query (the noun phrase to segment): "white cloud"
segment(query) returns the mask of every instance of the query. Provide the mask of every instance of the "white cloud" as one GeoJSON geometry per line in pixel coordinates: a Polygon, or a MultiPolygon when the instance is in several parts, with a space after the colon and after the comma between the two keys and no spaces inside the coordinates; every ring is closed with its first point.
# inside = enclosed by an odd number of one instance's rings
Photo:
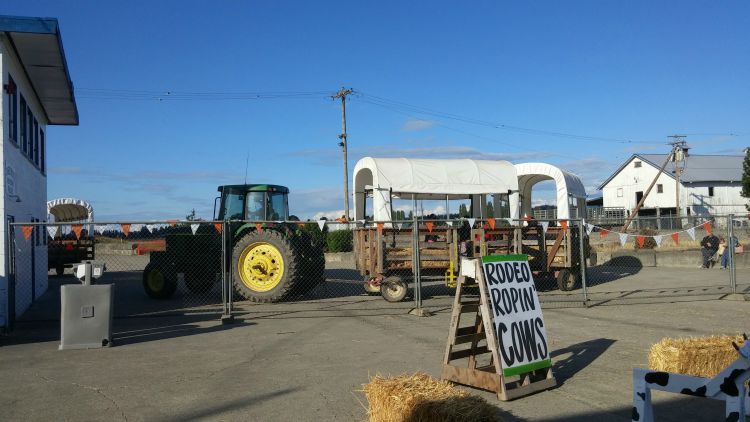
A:
{"type": "Polygon", "coordinates": [[[409,118],[404,124],[401,129],[403,131],[408,131],[408,132],[425,130],[434,126],[435,122],[430,120],[426,120],[409,118]]]}

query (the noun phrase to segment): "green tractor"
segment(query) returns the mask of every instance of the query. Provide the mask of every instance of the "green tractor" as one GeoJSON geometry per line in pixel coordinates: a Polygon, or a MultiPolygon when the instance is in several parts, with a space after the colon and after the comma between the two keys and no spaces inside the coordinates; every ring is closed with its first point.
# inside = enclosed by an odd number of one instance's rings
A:
{"type": "MultiPolygon", "coordinates": [[[[278,223],[260,225],[255,222],[288,221],[288,188],[276,185],[248,184],[219,186],[218,191],[222,194],[215,199],[221,202],[216,216],[216,201],[214,214],[217,220],[225,221],[227,250],[233,252],[226,257],[227,272],[231,270],[235,293],[245,299],[257,302],[277,302],[304,294],[325,280],[323,246],[296,224],[278,223]]],[[[181,282],[193,293],[207,293],[221,280],[222,238],[211,225],[202,224],[194,235],[189,227],[176,227],[173,233],[166,235],[166,251],[151,253],[149,263],[143,271],[143,285],[146,293],[152,298],[165,299],[172,296],[181,282]]]]}

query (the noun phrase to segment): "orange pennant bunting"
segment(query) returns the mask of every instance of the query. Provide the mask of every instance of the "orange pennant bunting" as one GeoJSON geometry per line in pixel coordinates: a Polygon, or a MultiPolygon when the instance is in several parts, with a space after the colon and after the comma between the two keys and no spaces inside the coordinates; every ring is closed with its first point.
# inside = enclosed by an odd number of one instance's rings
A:
{"type": "Polygon", "coordinates": [[[494,230],[496,225],[496,221],[495,218],[488,218],[487,221],[490,228],[494,230]]]}
{"type": "Polygon", "coordinates": [[[676,232],[671,234],[671,238],[672,238],[675,244],[679,245],[679,233],[676,232]]]}
{"type": "Polygon", "coordinates": [[[218,223],[214,223],[214,227],[217,232],[220,233],[222,232],[222,223],[220,222],[218,223]]]}
{"type": "Polygon", "coordinates": [[[710,222],[705,222],[703,225],[703,226],[709,236],[710,234],[711,236],[712,232],[711,226],[710,222]]]}
{"type": "Polygon", "coordinates": [[[430,233],[433,231],[434,223],[432,222],[426,222],[425,224],[427,228],[430,233]]]}
{"type": "Polygon", "coordinates": [[[261,223],[256,223],[255,226],[257,231],[261,231],[263,226],[263,224],[261,223]]]}
{"type": "Polygon", "coordinates": [[[645,243],[645,236],[637,235],[636,238],[638,244],[640,248],[643,248],[645,243]]]}
{"type": "Polygon", "coordinates": [[[600,234],[600,238],[604,238],[609,234],[609,230],[603,229],[601,229],[600,234]]]}
{"type": "Polygon", "coordinates": [[[568,221],[566,220],[560,220],[560,224],[563,230],[566,231],[568,228],[568,221]]]}
{"type": "Polygon", "coordinates": [[[377,230],[378,232],[382,232],[382,231],[384,227],[384,223],[380,222],[381,223],[377,223],[377,230]]]}
{"type": "Polygon", "coordinates": [[[167,220],[167,222],[171,227],[175,227],[177,223],[177,220],[167,220]]]}
{"type": "Polygon", "coordinates": [[[121,224],[121,229],[125,236],[126,237],[128,236],[131,226],[131,224],[121,224]]]}
{"type": "Polygon", "coordinates": [[[297,223],[298,227],[300,228],[304,228],[305,226],[305,224],[303,223],[297,223]]]}
{"type": "Polygon", "coordinates": [[[33,231],[34,227],[33,225],[23,225],[22,228],[23,235],[25,240],[29,240],[30,237],[33,231]]]}
{"type": "Polygon", "coordinates": [[[81,235],[83,227],[83,225],[79,224],[74,224],[76,225],[72,225],[72,230],[75,234],[77,239],[80,240],[81,235]]]}

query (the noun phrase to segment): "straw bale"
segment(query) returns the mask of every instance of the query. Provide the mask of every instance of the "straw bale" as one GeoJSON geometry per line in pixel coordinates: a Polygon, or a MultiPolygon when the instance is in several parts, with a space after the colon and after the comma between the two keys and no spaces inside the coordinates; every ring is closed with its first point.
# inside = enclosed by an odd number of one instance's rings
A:
{"type": "Polygon", "coordinates": [[[423,373],[401,375],[395,378],[388,378],[378,375],[370,379],[369,383],[363,385],[363,391],[368,401],[368,414],[370,422],[443,422],[454,421],[481,422],[500,421],[497,408],[487,403],[483,398],[471,395],[446,381],[438,381],[423,373]]]}
{"type": "Polygon", "coordinates": [[[675,339],[671,338],[665,338],[652,346],[649,355],[649,368],[655,370],[704,377],[714,377],[738,357],[737,351],[732,346],[733,341],[739,345],[744,342],[742,335],[714,335],[712,336],[675,339]]]}

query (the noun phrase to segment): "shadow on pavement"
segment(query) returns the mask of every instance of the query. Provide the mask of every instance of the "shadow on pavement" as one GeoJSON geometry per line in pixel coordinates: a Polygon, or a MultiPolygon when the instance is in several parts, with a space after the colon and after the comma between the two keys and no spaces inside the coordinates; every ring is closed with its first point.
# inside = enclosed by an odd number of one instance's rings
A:
{"type": "Polygon", "coordinates": [[[558,383],[558,387],[563,385],[567,380],[571,378],[577,373],[588,366],[608,349],[616,341],[612,339],[601,338],[572,345],[565,348],[554,350],[550,354],[554,362],[553,369],[553,373],[558,383]],[[567,355],[571,354],[563,359],[555,359],[558,357],[567,355]]]}
{"type": "Polygon", "coordinates": [[[212,419],[226,420],[226,413],[246,409],[262,402],[270,400],[302,390],[300,387],[292,387],[256,395],[251,395],[223,403],[220,403],[210,407],[194,409],[186,409],[185,411],[172,415],[169,418],[155,419],[161,422],[184,421],[192,421],[212,419]]]}
{"type": "Polygon", "coordinates": [[[587,285],[591,287],[607,283],[634,275],[638,273],[642,270],[643,266],[642,262],[637,257],[631,256],[618,256],[611,259],[603,264],[587,268],[587,272],[586,277],[587,281],[587,285]]]}

